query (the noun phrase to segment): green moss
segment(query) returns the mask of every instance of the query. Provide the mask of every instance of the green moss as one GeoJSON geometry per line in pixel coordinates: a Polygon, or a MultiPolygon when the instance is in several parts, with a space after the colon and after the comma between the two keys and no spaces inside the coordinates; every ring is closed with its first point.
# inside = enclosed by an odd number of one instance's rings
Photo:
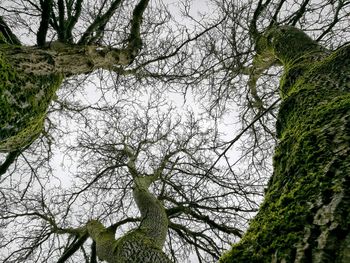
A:
{"type": "Polygon", "coordinates": [[[87,224],[89,234],[96,243],[96,251],[99,258],[108,262],[123,263],[134,263],[138,262],[151,263],[169,263],[171,262],[154,241],[153,239],[148,237],[148,234],[141,229],[134,229],[115,241],[114,232],[105,228],[99,221],[93,220],[87,224]]]}
{"type": "Polygon", "coordinates": [[[7,44],[7,40],[6,39],[0,31],[0,44],[7,44]]]}
{"type": "Polygon", "coordinates": [[[280,61],[285,66],[300,58],[306,54],[316,51],[323,51],[324,49],[308,36],[303,32],[293,27],[289,26],[281,26],[277,27],[273,27],[263,34],[260,38],[257,44],[257,52],[266,58],[266,54],[272,55],[280,61]]]}
{"type": "Polygon", "coordinates": [[[48,107],[56,91],[59,87],[62,81],[62,76],[53,74],[42,76],[37,76],[16,71],[2,53],[0,53],[0,117],[0,152],[7,152],[22,148],[31,143],[41,132],[48,107]]]}
{"type": "MultiPolygon", "coordinates": [[[[285,51],[273,49],[282,61],[287,71],[281,84],[284,88],[284,94],[277,121],[277,132],[280,142],[276,149],[274,157],[274,173],[270,180],[264,201],[243,239],[219,260],[222,262],[293,262],[302,255],[302,262],[314,262],[317,257],[322,262],[327,262],[331,258],[333,262],[342,262],[334,260],[341,252],[337,250],[343,245],[339,232],[349,233],[349,221],[350,205],[348,201],[349,194],[350,154],[350,145],[350,48],[346,47],[328,56],[316,56],[320,58],[325,57],[319,61],[304,60],[306,52],[296,52],[304,58],[300,59],[291,53],[286,46],[285,51]],[[339,209],[327,219],[336,221],[337,228],[329,230],[320,223],[316,223],[318,214],[329,204],[334,201],[335,196],[348,196],[340,201],[339,209]],[[313,249],[320,238],[322,232],[327,234],[328,239],[332,241],[334,249],[320,253],[313,249]],[[303,68],[296,74],[291,74],[290,69],[296,66],[303,68]]],[[[303,50],[302,46],[295,45],[298,49],[303,50]]]]}
{"type": "Polygon", "coordinates": [[[325,49],[301,31],[291,26],[282,26],[278,27],[273,27],[260,37],[256,46],[257,54],[256,56],[261,65],[270,61],[277,60],[284,65],[284,73],[281,79],[280,88],[280,94],[282,98],[285,98],[289,92],[289,88],[293,87],[295,81],[308,70],[311,63],[323,56],[327,53],[325,49]]]}

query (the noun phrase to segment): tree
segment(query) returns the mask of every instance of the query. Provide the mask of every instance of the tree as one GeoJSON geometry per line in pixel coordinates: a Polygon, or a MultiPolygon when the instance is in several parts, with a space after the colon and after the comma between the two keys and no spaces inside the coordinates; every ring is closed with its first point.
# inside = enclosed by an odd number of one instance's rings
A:
{"type": "MultiPolygon", "coordinates": [[[[254,19],[250,27],[250,32],[255,42],[256,55],[253,64],[254,70],[250,80],[254,80],[265,70],[275,64],[283,66],[283,73],[279,86],[279,91],[282,101],[279,109],[276,126],[278,144],[275,150],[273,166],[274,170],[267,187],[264,200],[257,214],[240,242],[233,246],[232,250],[222,257],[220,262],[348,262],[350,258],[350,239],[349,216],[350,212],[349,171],[348,145],[349,135],[349,60],[349,45],[345,44],[333,52],[313,40],[302,31],[292,26],[279,26],[275,20],[269,25],[263,34],[258,33],[254,19]]],[[[270,3],[259,1],[255,14],[256,19],[270,3]]],[[[339,1],[336,14],[350,2],[339,1]]],[[[259,107],[263,102],[256,96],[259,107]]],[[[336,21],[332,22],[329,27],[333,27],[336,21]]],[[[305,12],[301,8],[297,12],[305,12]]],[[[285,1],[280,1],[281,7],[285,1]]],[[[253,91],[253,97],[258,94],[253,91]]]]}
{"type": "MultiPolygon", "coordinates": [[[[116,229],[117,236],[129,235],[122,229],[125,224],[135,233],[149,218],[142,213],[142,207],[132,206],[131,186],[146,193],[149,198],[157,197],[168,216],[168,234],[164,249],[171,260],[181,262],[191,253],[196,253],[199,262],[215,261],[229,243],[243,239],[220,259],[224,262],[297,262],[305,260],[327,261],[330,256],[341,262],[347,262],[348,235],[347,149],[348,126],[347,121],[346,79],[338,77],[339,72],[346,76],[348,32],[348,1],[327,1],[323,3],[308,1],[214,1],[210,16],[194,16],[190,8],[190,1],[181,1],[183,19],[195,25],[193,29],[174,20],[163,5],[149,5],[141,16],[144,30],[139,35],[142,44],[126,63],[105,65],[100,55],[128,57],[133,21],[124,10],[136,10],[137,3],[121,5],[109,12],[116,1],[102,1],[93,6],[84,1],[41,1],[38,5],[33,1],[24,1],[24,8],[16,2],[1,9],[5,16],[1,22],[5,55],[14,56],[35,50],[33,57],[44,63],[58,83],[65,74],[66,79],[49,109],[43,128],[34,129],[33,136],[24,135],[25,141],[19,148],[9,147],[2,151],[10,151],[0,170],[4,174],[1,192],[4,202],[1,207],[1,221],[4,231],[1,248],[9,251],[4,260],[35,261],[54,259],[96,261],[96,254],[103,248],[97,232],[108,241],[109,246],[117,245],[112,234],[116,229]],[[149,126],[150,122],[136,122],[145,118],[130,116],[114,119],[127,109],[115,106],[124,100],[123,104],[151,87],[158,87],[151,92],[158,93],[162,88],[194,93],[207,110],[205,119],[213,118],[217,123],[230,107],[240,108],[241,129],[233,140],[223,141],[218,132],[203,134],[192,121],[180,126],[182,132],[152,140],[147,137],[158,132],[154,127],[163,127],[164,122],[149,126]],[[66,158],[75,162],[74,153],[82,157],[77,166],[72,165],[75,186],[66,190],[52,187],[54,150],[65,148],[66,158]],[[85,62],[89,55],[78,60],[84,66],[71,69],[65,65],[57,72],[44,58],[55,59],[65,52],[81,50],[78,42],[88,34],[83,50],[91,45],[96,68],[85,62]],[[81,84],[89,82],[101,84],[97,103],[78,102],[78,97],[68,98],[81,84]],[[37,47],[12,49],[7,45],[19,46],[18,37],[10,30],[11,23],[35,33],[37,47]],[[249,218],[246,213],[254,213],[272,168],[269,159],[277,142],[273,171],[260,211],[242,238],[242,233],[249,218]],[[71,122],[76,116],[81,129],[66,131],[62,120],[71,122]],[[16,17],[16,12],[20,17],[41,18],[39,28],[16,17]],[[173,138],[181,138],[182,143],[193,137],[202,138],[183,147],[178,143],[172,144],[173,138]],[[239,142],[242,156],[233,159],[228,153],[239,142]],[[138,171],[129,168],[136,151],[140,147],[142,154],[137,154],[138,171]],[[149,187],[137,187],[142,180],[155,181],[149,187]],[[336,86],[329,91],[321,80],[326,79],[336,86]],[[153,176],[163,163],[165,167],[161,176],[153,176]],[[47,39],[58,39],[60,43],[43,44],[47,39]],[[276,83],[281,76],[282,66],[284,71],[280,90],[276,83]],[[132,207],[141,211],[142,222],[135,212],[132,207]],[[95,240],[89,249],[88,236],[95,240]],[[22,245],[13,247],[17,240],[24,241],[22,245]],[[124,129],[117,125],[124,118],[124,129]],[[301,31],[309,32],[315,42],[301,31]],[[156,12],[161,18],[153,23],[156,12]],[[99,71],[97,66],[114,73],[99,71]],[[345,67],[338,66],[337,61],[342,61],[345,67]],[[340,247],[331,247],[332,240],[340,247]],[[73,74],[88,73],[87,77],[73,74]],[[120,99],[124,92],[130,96],[120,99]],[[168,153],[174,153],[166,162],[168,153]],[[277,117],[277,130],[273,126],[277,117]],[[107,98],[118,99],[107,102],[107,98]],[[276,110],[280,103],[278,117],[276,110]]],[[[40,75],[43,68],[31,67],[44,83],[54,83],[40,75]]],[[[22,62],[21,66],[19,72],[28,70],[22,62]]],[[[153,120],[153,115],[146,115],[146,120],[153,120]]],[[[155,250],[161,255],[159,242],[155,250]]],[[[18,79],[11,75],[10,82],[18,79]]],[[[22,82],[31,83],[25,77],[22,82]]],[[[0,127],[10,128],[6,123],[0,127]]],[[[164,119],[173,119],[171,114],[164,119]]]]}
{"type": "Polygon", "coordinates": [[[277,59],[283,64],[284,72],[280,86],[282,101],[279,112],[277,124],[277,135],[280,140],[274,154],[274,172],[269,182],[264,201],[257,215],[240,243],[233,247],[232,251],[223,258],[221,262],[347,262],[350,258],[350,231],[348,218],[350,213],[349,170],[348,146],[349,134],[349,93],[347,77],[349,73],[349,46],[343,47],[334,52],[329,51],[314,41],[301,31],[293,27],[281,26],[269,29],[259,40],[257,49],[262,60],[277,59]]]}
{"type": "MultiPolygon", "coordinates": [[[[1,116],[3,116],[1,124],[0,151],[5,152],[13,152],[25,147],[38,137],[41,132],[47,109],[64,77],[81,74],[86,74],[100,68],[111,70],[121,65],[127,65],[132,63],[142,46],[140,30],[143,14],[148,4],[149,0],[141,0],[134,8],[131,18],[130,34],[123,40],[126,42],[125,47],[121,48],[108,47],[97,44],[101,37],[107,24],[122,2],[121,0],[112,1],[107,8],[103,4],[97,15],[78,39],[73,34],[73,30],[81,18],[81,13],[83,6],[83,1],[59,1],[45,0],[38,3],[29,1],[22,7],[25,12],[28,7],[34,8],[32,16],[39,12],[41,18],[39,27],[37,31],[35,47],[22,46],[18,39],[2,18],[0,19],[1,69],[2,82],[1,87],[1,116]],[[50,27],[57,35],[57,40],[47,43],[47,37],[50,27]]],[[[14,12],[20,12],[19,8],[14,12]]],[[[16,5],[15,1],[11,5],[16,5]]]]}
{"type": "MultiPolygon", "coordinates": [[[[231,243],[234,236],[238,237],[242,235],[240,221],[230,221],[233,216],[243,221],[248,213],[255,210],[256,205],[250,200],[254,194],[253,189],[243,183],[227,183],[235,180],[233,176],[219,176],[217,169],[210,174],[205,174],[213,157],[212,149],[218,141],[212,139],[218,136],[213,128],[209,127],[206,119],[195,119],[193,113],[184,111],[183,116],[174,114],[178,110],[159,97],[161,92],[149,91],[150,100],[132,98],[127,94],[122,95],[116,100],[112,99],[108,104],[89,105],[93,109],[81,107],[78,112],[93,123],[98,122],[98,127],[89,124],[83,129],[78,129],[77,139],[65,146],[66,159],[73,158],[75,152],[79,154],[78,169],[73,167],[71,173],[67,171],[72,183],[59,182],[51,166],[43,167],[47,160],[28,160],[29,164],[23,165],[19,159],[14,172],[2,181],[3,186],[9,184],[8,188],[3,187],[1,191],[6,201],[1,209],[1,219],[4,235],[1,239],[4,247],[13,253],[2,253],[4,263],[11,260],[29,262],[52,260],[60,262],[74,262],[84,260],[84,253],[87,260],[93,261],[95,257],[106,258],[101,250],[105,245],[100,245],[102,237],[108,239],[107,245],[118,247],[115,258],[124,253],[130,255],[130,245],[121,243],[132,237],[145,235],[146,244],[160,244],[145,250],[143,243],[135,247],[150,255],[154,250],[156,257],[165,257],[161,250],[166,232],[165,252],[172,261],[185,262],[191,253],[198,253],[199,260],[212,261],[218,259],[223,249],[231,243]],[[149,202],[145,203],[146,199],[153,200],[155,206],[152,210],[149,202]],[[96,248],[91,246],[89,236],[96,241],[96,248]],[[160,241],[155,242],[154,232],[156,233],[160,241]],[[17,234],[9,235],[15,227],[17,234]],[[140,193],[132,194],[132,188],[140,193]],[[168,220],[164,223],[164,211],[168,220]],[[136,211],[142,212],[140,218],[136,211]],[[20,240],[20,245],[14,245],[20,240]],[[94,114],[98,108],[98,115],[94,114]]],[[[131,254],[142,256],[136,250],[131,254]]],[[[104,96],[108,101],[112,96],[104,96]]],[[[68,129],[73,125],[69,122],[68,129]]],[[[57,142],[62,147],[63,142],[57,142]]],[[[53,136],[58,137],[56,131],[53,136]]],[[[64,131],[63,125],[59,128],[64,131]]],[[[74,120],[80,120],[74,116],[74,120]]],[[[82,118],[82,124],[86,121],[82,118]]]]}
{"type": "Polygon", "coordinates": [[[135,163],[133,163],[135,155],[127,148],[123,151],[128,155],[130,159],[128,163],[129,172],[132,174],[134,183],[133,190],[133,197],[141,213],[141,221],[137,229],[129,232],[120,239],[115,240],[115,231],[107,230],[98,220],[93,220],[88,223],[86,228],[89,235],[95,242],[96,250],[96,255],[102,260],[109,262],[171,262],[162,251],[166,238],[168,227],[168,220],[166,212],[163,206],[160,202],[148,189],[151,183],[159,179],[162,171],[156,171],[153,175],[141,177],[136,170],[135,163]]]}

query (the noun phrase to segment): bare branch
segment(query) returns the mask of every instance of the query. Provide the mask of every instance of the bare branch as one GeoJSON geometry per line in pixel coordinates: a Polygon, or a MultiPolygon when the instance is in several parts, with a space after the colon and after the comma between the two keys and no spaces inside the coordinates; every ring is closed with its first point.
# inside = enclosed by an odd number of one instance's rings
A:
{"type": "Polygon", "coordinates": [[[53,4],[53,0],[44,0],[40,1],[42,11],[41,14],[41,19],[39,28],[37,34],[37,44],[39,47],[43,47],[45,45],[47,32],[48,31],[49,23],[51,16],[52,8],[53,4]]]}

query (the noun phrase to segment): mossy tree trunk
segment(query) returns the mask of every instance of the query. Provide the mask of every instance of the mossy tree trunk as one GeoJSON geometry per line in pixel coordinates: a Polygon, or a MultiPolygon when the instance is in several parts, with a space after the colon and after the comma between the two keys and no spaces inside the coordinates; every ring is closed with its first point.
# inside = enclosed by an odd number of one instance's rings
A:
{"type": "Polygon", "coordinates": [[[19,68],[17,61],[7,54],[6,50],[12,50],[21,49],[22,47],[13,45],[0,41],[0,133],[0,152],[15,152],[24,148],[35,140],[42,131],[44,120],[46,116],[47,109],[53,98],[63,79],[63,74],[49,71],[44,74],[38,75],[32,72],[25,72],[19,68]]]}
{"type": "Polygon", "coordinates": [[[87,74],[99,68],[109,70],[114,70],[118,71],[118,66],[127,65],[132,62],[135,56],[133,49],[128,48],[124,50],[105,48],[99,48],[93,45],[73,45],[60,43],[56,43],[44,48],[20,46],[21,45],[12,45],[3,41],[0,45],[0,114],[1,118],[0,123],[0,152],[11,152],[21,149],[32,142],[41,132],[47,109],[62,81],[63,77],[82,74],[87,74]]]}
{"type": "Polygon", "coordinates": [[[281,95],[282,99],[277,122],[277,131],[279,143],[275,151],[274,162],[274,172],[270,180],[263,203],[257,215],[252,221],[247,232],[240,242],[221,258],[220,262],[350,262],[350,46],[346,46],[334,52],[329,52],[320,46],[301,31],[291,27],[285,26],[271,29],[258,40],[257,49],[261,58],[271,57],[279,60],[284,65],[284,74],[281,81],[281,95]]]}
{"type": "MultiPolygon", "coordinates": [[[[64,77],[82,74],[87,74],[97,69],[104,69],[118,72],[122,71],[121,67],[131,64],[142,48],[142,41],[140,31],[144,11],[148,7],[149,0],[140,0],[133,9],[130,24],[130,33],[122,48],[115,48],[99,45],[97,41],[103,33],[105,26],[119,7],[122,1],[118,0],[112,1],[104,14],[96,17],[77,43],[73,43],[73,29],[81,14],[83,1],[77,1],[74,8],[68,7],[74,2],[69,3],[62,1],[58,1],[59,7],[56,11],[51,0],[40,1],[41,12],[41,20],[37,35],[37,46],[23,46],[1,16],[0,19],[0,152],[16,152],[21,150],[32,143],[41,132],[48,107],[62,82],[64,77]],[[45,43],[49,27],[53,27],[58,36],[58,40],[50,43],[45,43]]],[[[0,170],[5,170],[6,166],[1,165],[0,170]]]]}
{"type": "Polygon", "coordinates": [[[168,228],[168,219],[164,207],[148,189],[148,185],[144,184],[147,178],[136,178],[133,193],[134,199],[141,213],[141,221],[137,229],[132,230],[119,239],[115,240],[115,232],[113,229],[105,228],[102,223],[96,220],[90,221],[87,225],[87,229],[89,236],[93,239],[96,244],[96,254],[99,259],[111,263],[133,263],[137,262],[150,263],[172,263],[162,251],[166,237],[168,228]]]}
{"type": "Polygon", "coordinates": [[[134,263],[138,262],[147,263],[172,263],[162,250],[166,239],[168,228],[168,218],[164,206],[149,190],[150,185],[159,179],[164,169],[165,165],[168,160],[166,156],[158,169],[157,168],[152,175],[145,176],[138,172],[135,165],[136,155],[131,149],[125,146],[125,153],[129,159],[127,166],[130,173],[132,175],[134,184],[133,189],[133,197],[141,214],[141,219],[139,227],[127,233],[119,239],[115,240],[115,229],[105,228],[101,222],[94,220],[87,223],[87,232],[96,244],[96,254],[99,259],[107,261],[109,263],[134,263]]]}

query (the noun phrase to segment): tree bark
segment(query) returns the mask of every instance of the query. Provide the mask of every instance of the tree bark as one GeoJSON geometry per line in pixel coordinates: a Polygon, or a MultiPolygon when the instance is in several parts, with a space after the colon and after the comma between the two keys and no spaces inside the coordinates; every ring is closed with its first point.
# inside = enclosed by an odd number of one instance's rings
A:
{"type": "Polygon", "coordinates": [[[94,45],[85,45],[67,44],[56,41],[47,45],[48,46],[44,48],[25,46],[15,46],[6,45],[1,47],[1,51],[4,55],[18,71],[39,76],[54,74],[62,74],[66,76],[83,74],[87,74],[97,69],[101,69],[112,70],[119,66],[124,66],[130,64],[135,57],[135,52],[133,48],[119,49],[94,45]]]}
{"type": "Polygon", "coordinates": [[[89,73],[99,68],[101,69],[112,70],[118,66],[127,65],[132,62],[136,54],[135,49],[133,45],[128,45],[131,47],[122,50],[105,47],[100,47],[93,45],[88,46],[72,45],[56,42],[45,48],[32,47],[9,44],[2,36],[0,31],[0,66],[0,152],[10,152],[19,150],[30,144],[38,137],[42,130],[44,121],[48,107],[54,97],[57,90],[60,86],[64,77],[67,76],[89,73]]]}
{"type": "Polygon", "coordinates": [[[350,262],[350,60],[350,47],[346,46],[332,53],[321,47],[300,30],[286,26],[271,29],[258,41],[257,49],[261,58],[274,56],[284,65],[284,74],[280,83],[282,100],[276,125],[279,142],[274,155],[274,172],[269,182],[264,201],[241,241],[232,247],[231,251],[222,256],[220,262],[340,262],[350,262]]]}
{"type": "Polygon", "coordinates": [[[31,73],[27,73],[19,69],[18,61],[12,57],[7,55],[6,51],[20,49],[23,47],[4,43],[0,45],[0,138],[0,152],[14,152],[22,149],[32,143],[38,137],[42,130],[44,121],[48,107],[52,100],[63,79],[63,74],[48,72],[44,75],[38,75],[31,73]]]}
{"type": "Polygon", "coordinates": [[[99,221],[95,220],[90,221],[87,225],[87,229],[90,236],[96,243],[96,253],[100,260],[104,260],[110,263],[133,263],[137,262],[150,263],[172,263],[162,251],[166,237],[168,228],[168,221],[165,210],[163,206],[148,189],[148,184],[144,184],[142,178],[134,178],[135,184],[133,192],[134,199],[141,213],[141,222],[138,228],[129,232],[122,237],[116,240],[114,231],[110,229],[105,228],[99,221]]]}

